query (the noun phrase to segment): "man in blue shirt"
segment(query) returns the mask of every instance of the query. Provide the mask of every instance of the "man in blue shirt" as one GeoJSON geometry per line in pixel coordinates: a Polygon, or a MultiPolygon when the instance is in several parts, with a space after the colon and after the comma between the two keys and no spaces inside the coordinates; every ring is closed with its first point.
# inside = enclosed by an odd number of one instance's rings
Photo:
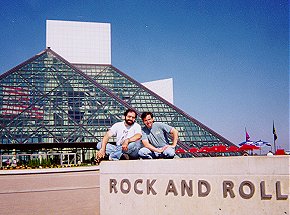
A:
{"type": "Polygon", "coordinates": [[[175,155],[175,149],[178,139],[178,131],[174,128],[166,124],[159,122],[154,122],[153,114],[150,112],[145,112],[141,114],[141,118],[145,126],[142,129],[142,136],[141,140],[144,146],[144,147],[139,150],[139,156],[144,159],[165,158],[173,158],[175,155]],[[172,144],[170,144],[169,135],[172,137],[172,144]]]}

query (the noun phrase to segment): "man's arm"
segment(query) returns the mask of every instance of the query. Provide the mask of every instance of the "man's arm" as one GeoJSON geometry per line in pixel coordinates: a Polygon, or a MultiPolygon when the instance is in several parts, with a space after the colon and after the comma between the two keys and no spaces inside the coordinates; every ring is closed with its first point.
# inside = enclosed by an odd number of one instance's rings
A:
{"type": "Polygon", "coordinates": [[[128,143],[137,141],[142,137],[141,133],[138,133],[133,136],[127,139],[127,140],[130,142],[128,143]]]}
{"type": "Polygon", "coordinates": [[[170,133],[172,137],[172,143],[171,147],[176,147],[178,139],[178,131],[174,128],[172,128],[170,132],[170,133]]]}
{"type": "Polygon", "coordinates": [[[102,140],[101,149],[96,153],[96,157],[97,159],[100,158],[104,158],[105,156],[106,144],[107,146],[108,141],[112,135],[110,131],[107,131],[102,140]]]}
{"type": "Polygon", "coordinates": [[[140,139],[142,135],[140,134],[142,133],[138,133],[133,136],[124,140],[124,142],[122,144],[122,150],[127,151],[128,149],[128,147],[129,143],[134,142],[140,139]]]}

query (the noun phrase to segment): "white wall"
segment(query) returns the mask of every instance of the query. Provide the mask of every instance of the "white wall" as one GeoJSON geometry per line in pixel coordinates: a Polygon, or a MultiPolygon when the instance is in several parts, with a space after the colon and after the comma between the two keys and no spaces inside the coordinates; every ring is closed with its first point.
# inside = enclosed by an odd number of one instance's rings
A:
{"type": "Polygon", "coordinates": [[[110,23],[102,23],[84,22],[68,21],[50,20],[46,20],[46,47],[51,47],[51,49],[63,57],[71,63],[96,64],[111,64],[111,27],[110,23]]]}
{"type": "Polygon", "coordinates": [[[171,78],[167,79],[163,79],[154,81],[146,82],[142,83],[143,85],[151,90],[169,102],[173,104],[174,100],[173,93],[173,79],[171,78]]]}

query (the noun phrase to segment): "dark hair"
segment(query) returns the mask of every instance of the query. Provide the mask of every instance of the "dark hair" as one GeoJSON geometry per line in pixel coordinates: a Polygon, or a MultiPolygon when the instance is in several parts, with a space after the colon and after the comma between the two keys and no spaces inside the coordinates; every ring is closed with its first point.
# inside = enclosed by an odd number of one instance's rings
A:
{"type": "Polygon", "coordinates": [[[142,121],[144,119],[149,115],[150,115],[152,119],[153,117],[153,113],[151,112],[143,112],[141,116],[142,121]]]}
{"type": "Polygon", "coordinates": [[[135,114],[136,119],[137,117],[137,112],[135,110],[131,109],[127,109],[124,113],[125,118],[129,112],[134,112],[135,114]]]}

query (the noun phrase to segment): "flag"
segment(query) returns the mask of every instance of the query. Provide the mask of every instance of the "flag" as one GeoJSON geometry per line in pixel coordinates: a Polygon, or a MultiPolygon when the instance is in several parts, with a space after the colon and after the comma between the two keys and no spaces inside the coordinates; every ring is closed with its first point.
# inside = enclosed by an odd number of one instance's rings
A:
{"type": "Polygon", "coordinates": [[[246,130],[245,128],[246,134],[246,142],[249,142],[250,141],[250,137],[247,131],[246,130]]]}
{"type": "Polygon", "coordinates": [[[274,124],[274,120],[273,123],[273,129],[274,141],[276,141],[278,137],[277,138],[276,130],[274,124]]]}

